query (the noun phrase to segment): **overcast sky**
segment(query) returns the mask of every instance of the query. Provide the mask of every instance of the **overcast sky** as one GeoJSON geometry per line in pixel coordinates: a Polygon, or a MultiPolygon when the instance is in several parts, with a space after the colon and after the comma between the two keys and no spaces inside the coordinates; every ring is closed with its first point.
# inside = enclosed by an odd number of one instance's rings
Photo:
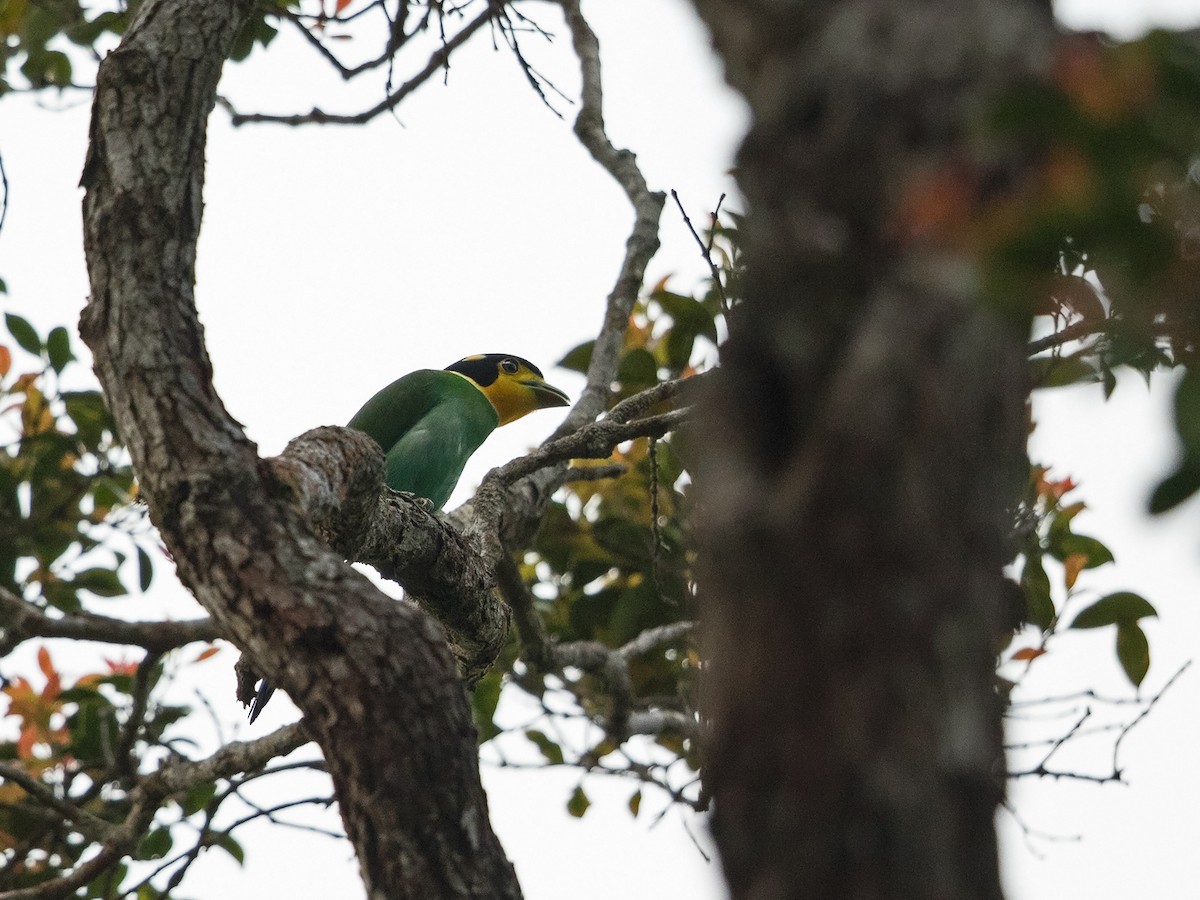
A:
{"type": "MultiPolygon", "coordinates": [[[[568,349],[596,332],[631,218],[622,193],[573,141],[568,104],[560,121],[532,95],[509,56],[481,35],[455,58],[449,85],[430,84],[407,101],[396,116],[351,129],[231,128],[221,111],[213,116],[197,295],[220,393],[266,454],[315,424],[342,423],[378,388],[415,367],[441,367],[470,352],[512,351],[539,363],[552,381],[575,393],[580,380],[551,366],[568,349]]],[[[1124,746],[1128,787],[1021,781],[1011,792],[1015,809],[1031,830],[1055,838],[1026,837],[1007,812],[1000,815],[1006,882],[1013,898],[1190,897],[1200,879],[1196,709],[1200,707],[1200,671],[1187,674],[1124,746]]],[[[1152,693],[1200,646],[1200,521],[1195,503],[1156,522],[1143,516],[1147,488],[1173,457],[1163,390],[1148,391],[1130,376],[1106,406],[1088,388],[1039,397],[1032,455],[1081,481],[1089,507],[1077,527],[1110,541],[1118,561],[1090,576],[1098,591],[1135,588],[1158,606],[1162,619],[1147,625],[1154,661],[1145,687],[1152,693]]],[[[733,186],[726,175],[745,119],[742,105],[722,84],[701,29],[680,0],[609,0],[586,4],[604,48],[607,119],[615,143],[634,149],[653,188],[678,190],[696,220],[733,186]]],[[[530,899],[684,896],[701,900],[723,896],[715,868],[704,862],[675,812],[650,828],[657,805],[648,798],[636,823],[624,807],[632,787],[590,778],[593,805],[581,822],[561,811],[578,778],[570,772],[514,773],[484,768],[494,819],[530,899]]],[[[29,98],[8,96],[0,104],[0,146],[11,187],[9,219],[0,238],[0,271],[11,291],[4,304],[46,328],[76,321],[87,291],[77,214],[88,110],[82,97],[51,114],[29,98]]],[[[214,853],[195,866],[187,893],[202,897],[355,897],[361,892],[348,846],[315,836],[263,828],[246,839],[250,864],[244,872],[214,853]]],[[[366,106],[376,94],[319,76],[297,40],[284,35],[270,51],[229,69],[222,89],[240,108],[281,111],[366,106]]],[[[1098,632],[1058,646],[1031,671],[1027,694],[1062,693],[1094,683],[1118,698],[1133,696],[1112,659],[1111,634],[1098,632]]],[[[1197,3],[1060,3],[1075,27],[1097,27],[1101,11],[1123,36],[1132,35],[1149,12],[1186,26],[1200,21],[1197,3]]],[[[456,498],[466,497],[483,473],[550,433],[561,413],[546,410],[500,431],[476,455],[456,498]]],[[[668,207],[650,282],[670,273],[681,290],[697,284],[705,271],[679,218],[668,207]]],[[[243,719],[232,699],[232,651],[184,672],[231,727],[243,719]]],[[[566,46],[541,47],[532,38],[524,49],[569,97],[578,81],[566,46]]],[[[295,713],[281,696],[247,734],[265,734],[295,713]]],[[[1103,772],[1104,738],[1062,761],[1103,772]]],[[[188,608],[162,577],[153,603],[188,608]]],[[[553,7],[537,8],[546,27],[561,32],[553,7]]],[[[703,844],[703,823],[690,823],[703,844]]]]}

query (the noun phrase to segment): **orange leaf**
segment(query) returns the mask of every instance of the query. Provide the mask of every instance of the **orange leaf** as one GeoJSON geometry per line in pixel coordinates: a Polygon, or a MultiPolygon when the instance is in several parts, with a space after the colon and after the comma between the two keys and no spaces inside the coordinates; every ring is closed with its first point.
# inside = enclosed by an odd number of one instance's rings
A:
{"type": "Polygon", "coordinates": [[[43,645],[38,651],[37,656],[39,668],[46,677],[47,683],[42,693],[43,699],[56,699],[61,692],[61,679],[52,662],[49,652],[43,645]]]}
{"type": "Polygon", "coordinates": [[[352,0],[336,0],[335,10],[335,14],[339,13],[348,6],[349,6],[352,0]]]}
{"type": "Polygon", "coordinates": [[[210,646],[199,654],[193,661],[194,663],[198,663],[210,658],[215,655],[220,651],[220,647],[213,645],[215,646],[210,646]]]}
{"type": "Polygon", "coordinates": [[[108,667],[111,674],[118,675],[135,675],[140,664],[136,662],[129,662],[105,658],[105,662],[108,667]]]}
{"type": "Polygon", "coordinates": [[[1047,652],[1045,649],[1028,647],[1015,652],[1011,658],[1012,661],[1030,661],[1039,657],[1047,652]]]}
{"type": "Polygon", "coordinates": [[[1086,566],[1089,560],[1089,556],[1085,553],[1071,553],[1063,561],[1065,573],[1065,586],[1069,590],[1073,587],[1079,574],[1086,566]]]}
{"type": "Polygon", "coordinates": [[[906,241],[939,240],[955,241],[962,236],[965,227],[972,221],[976,199],[976,187],[970,174],[961,166],[952,163],[938,170],[912,176],[907,181],[888,228],[898,237],[906,241]]]}
{"type": "Polygon", "coordinates": [[[6,346],[0,345],[0,377],[7,375],[11,368],[12,358],[11,352],[6,346]]]}

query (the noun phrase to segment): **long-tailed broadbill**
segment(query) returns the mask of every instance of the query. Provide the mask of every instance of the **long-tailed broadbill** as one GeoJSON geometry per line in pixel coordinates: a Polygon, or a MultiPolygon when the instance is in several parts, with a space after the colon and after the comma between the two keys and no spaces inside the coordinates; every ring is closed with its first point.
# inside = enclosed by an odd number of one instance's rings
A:
{"type": "MultiPolygon", "coordinates": [[[[428,499],[439,510],[449,499],[469,458],[493,430],[538,409],[570,405],[564,391],[547,383],[541,371],[527,359],[509,354],[483,354],[465,357],[442,370],[420,369],[397,379],[370,398],[347,424],[377,440],[385,455],[385,482],[391,489],[428,499]]],[[[263,679],[250,708],[250,723],[255,720],[275,689],[263,679]]]]}

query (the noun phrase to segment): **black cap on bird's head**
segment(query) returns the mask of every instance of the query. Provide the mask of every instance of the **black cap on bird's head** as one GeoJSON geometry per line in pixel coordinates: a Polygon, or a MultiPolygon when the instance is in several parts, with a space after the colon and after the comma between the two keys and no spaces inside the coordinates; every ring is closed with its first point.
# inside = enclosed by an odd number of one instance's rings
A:
{"type": "Polygon", "coordinates": [[[528,360],[511,354],[481,354],[464,358],[446,367],[446,371],[452,371],[472,381],[491,402],[499,417],[499,425],[507,424],[537,409],[570,405],[570,400],[564,391],[546,382],[540,369],[528,360]]]}

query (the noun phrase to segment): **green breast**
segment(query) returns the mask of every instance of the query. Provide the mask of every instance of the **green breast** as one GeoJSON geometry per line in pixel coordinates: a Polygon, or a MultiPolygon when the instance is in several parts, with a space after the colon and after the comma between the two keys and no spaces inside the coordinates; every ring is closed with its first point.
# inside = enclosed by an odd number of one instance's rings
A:
{"type": "Polygon", "coordinates": [[[499,423],[494,408],[481,391],[465,378],[455,373],[438,370],[419,370],[401,378],[379,391],[355,415],[347,425],[373,437],[385,451],[385,479],[390,488],[428,498],[440,509],[448,500],[469,458],[499,423]]]}

